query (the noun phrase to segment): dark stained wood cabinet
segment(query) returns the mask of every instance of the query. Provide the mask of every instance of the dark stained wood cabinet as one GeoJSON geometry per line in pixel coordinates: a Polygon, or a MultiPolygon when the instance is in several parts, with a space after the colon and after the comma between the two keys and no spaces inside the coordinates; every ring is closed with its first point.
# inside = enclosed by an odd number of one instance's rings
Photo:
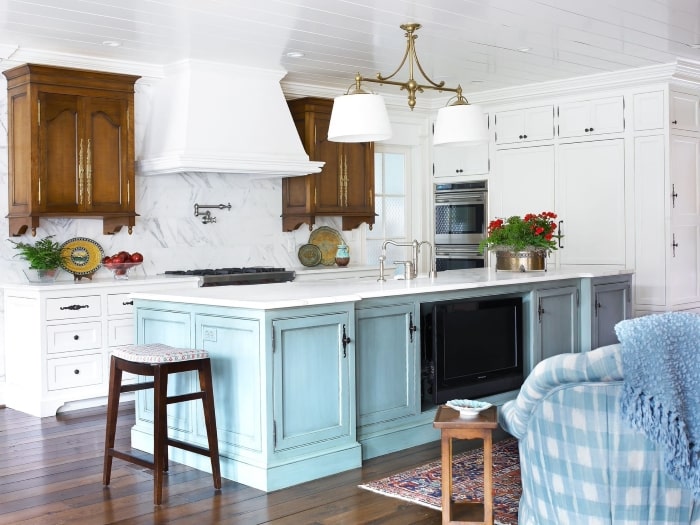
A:
{"type": "Polygon", "coordinates": [[[340,143],[328,141],[327,136],[333,100],[318,98],[303,98],[289,101],[289,108],[306,151],[311,161],[324,161],[325,165],[320,173],[283,179],[282,195],[283,199],[282,219],[284,231],[291,231],[306,223],[312,228],[316,216],[342,216],[342,230],[350,230],[356,228],[363,222],[373,225],[375,221],[374,196],[374,143],[340,143]]]}
{"type": "Polygon", "coordinates": [[[112,234],[127,226],[130,233],[135,223],[134,152],[134,84],[139,77],[135,76],[27,64],[2,72],[7,79],[8,97],[9,172],[8,193],[10,235],[21,235],[30,228],[35,235],[41,217],[102,217],[104,234],[112,234]]]}

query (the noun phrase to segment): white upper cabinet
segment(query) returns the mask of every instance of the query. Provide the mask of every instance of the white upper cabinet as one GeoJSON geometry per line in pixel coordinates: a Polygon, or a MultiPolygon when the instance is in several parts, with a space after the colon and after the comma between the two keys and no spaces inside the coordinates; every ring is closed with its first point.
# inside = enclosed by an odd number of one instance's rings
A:
{"type": "Polygon", "coordinates": [[[433,149],[434,159],[434,167],[433,169],[435,177],[456,177],[472,175],[480,175],[489,173],[489,144],[487,142],[455,147],[436,147],[433,149]]]}
{"type": "Polygon", "coordinates": [[[700,95],[696,95],[679,92],[671,92],[670,97],[670,112],[671,128],[692,131],[700,131],[700,95]]]}
{"type": "Polygon", "coordinates": [[[558,108],[558,133],[560,137],[572,137],[624,132],[624,98],[620,96],[609,97],[561,104],[558,108]]]}
{"type": "Polygon", "coordinates": [[[496,144],[518,143],[554,139],[554,105],[543,106],[524,109],[499,112],[495,114],[496,144]]]}

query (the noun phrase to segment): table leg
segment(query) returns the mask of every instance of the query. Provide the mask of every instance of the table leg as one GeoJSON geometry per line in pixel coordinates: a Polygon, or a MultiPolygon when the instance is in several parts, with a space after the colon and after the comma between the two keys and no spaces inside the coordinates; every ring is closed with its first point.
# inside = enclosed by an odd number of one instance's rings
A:
{"type": "Polygon", "coordinates": [[[441,439],[441,454],[442,466],[441,477],[442,505],[442,524],[447,525],[451,523],[452,519],[451,497],[452,495],[452,439],[443,432],[441,439]]]}
{"type": "Polygon", "coordinates": [[[492,436],[490,431],[484,434],[483,443],[484,441],[483,448],[484,459],[483,463],[484,477],[484,525],[493,525],[493,489],[492,466],[492,436]]]}

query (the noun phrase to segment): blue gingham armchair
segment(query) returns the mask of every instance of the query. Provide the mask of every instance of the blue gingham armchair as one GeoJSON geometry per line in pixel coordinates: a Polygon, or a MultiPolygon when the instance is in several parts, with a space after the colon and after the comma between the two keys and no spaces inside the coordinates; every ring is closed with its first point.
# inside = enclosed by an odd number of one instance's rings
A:
{"type": "Polygon", "coordinates": [[[620,411],[620,398],[623,382],[620,345],[611,345],[585,353],[554,356],[539,363],[525,381],[517,398],[505,404],[499,412],[499,421],[502,427],[519,440],[519,446],[523,492],[519,508],[519,525],[625,525],[700,524],[700,500],[694,502],[692,491],[684,488],[665,473],[663,456],[656,445],[622,419],[620,411]]]}

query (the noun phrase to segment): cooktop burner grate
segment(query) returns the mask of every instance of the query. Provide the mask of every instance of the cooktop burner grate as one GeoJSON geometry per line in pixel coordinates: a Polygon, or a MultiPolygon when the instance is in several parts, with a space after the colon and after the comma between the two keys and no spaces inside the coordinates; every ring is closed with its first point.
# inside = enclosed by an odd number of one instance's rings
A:
{"type": "Polygon", "coordinates": [[[163,272],[168,275],[174,275],[197,276],[201,277],[200,282],[200,286],[218,286],[248,284],[257,284],[283,282],[292,281],[295,277],[295,272],[287,270],[283,268],[257,266],[253,267],[242,267],[210,269],[172,270],[163,272]]]}

